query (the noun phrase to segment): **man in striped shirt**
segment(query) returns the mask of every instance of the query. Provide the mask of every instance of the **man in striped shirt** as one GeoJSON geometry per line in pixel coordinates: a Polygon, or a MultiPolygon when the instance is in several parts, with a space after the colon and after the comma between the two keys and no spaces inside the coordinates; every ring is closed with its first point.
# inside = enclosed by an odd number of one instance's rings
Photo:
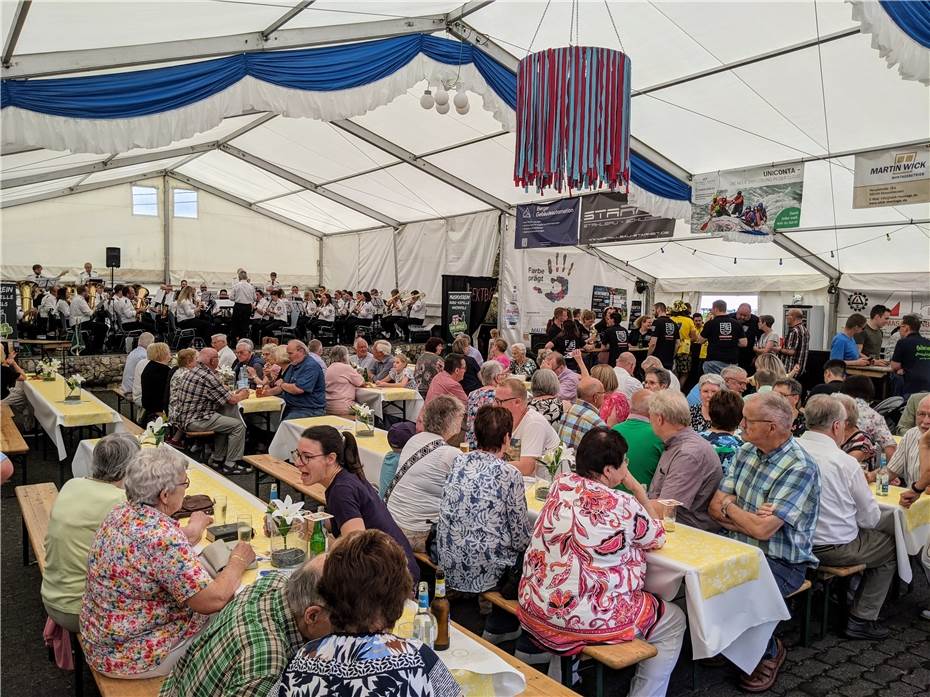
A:
{"type": "Polygon", "coordinates": [[[804,374],[808,357],[809,341],[809,331],[804,323],[803,314],[800,309],[792,308],[786,313],[786,321],[790,329],[785,337],[784,346],[777,351],[782,355],[782,359],[785,366],[786,372],[790,373],[793,368],[798,365],[797,377],[804,374]]]}

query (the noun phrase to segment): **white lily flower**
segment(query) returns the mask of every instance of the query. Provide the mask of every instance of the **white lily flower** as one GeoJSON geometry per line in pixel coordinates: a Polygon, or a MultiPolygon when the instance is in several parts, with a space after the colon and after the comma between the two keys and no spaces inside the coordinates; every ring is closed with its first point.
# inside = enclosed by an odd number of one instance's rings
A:
{"type": "Polygon", "coordinates": [[[271,513],[272,518],[283,521],[289,526],[297,519],[302,517],[301,510],[304,505],[305,501],[292,501],[291,496],[287,495],[283,502],[279,499],[274,499],[269,503],[275,508],[271,513]]]}

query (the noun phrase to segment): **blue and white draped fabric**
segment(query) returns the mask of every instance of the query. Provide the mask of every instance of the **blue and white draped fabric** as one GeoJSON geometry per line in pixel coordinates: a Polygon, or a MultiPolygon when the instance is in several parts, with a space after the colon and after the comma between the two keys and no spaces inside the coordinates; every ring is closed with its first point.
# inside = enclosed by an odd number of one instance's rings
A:
{"type": "Polygon", "coordinates": [[[848,0],[852,5],[852,19],[860,23],[860,33],[872,35],[871,46],[879,51],[880,56],[886,59],[889,68],[896,66],[902,78],[930,85],[930,0],[911,0],[907,2],[863,0],[848,0]]]}
{"type": "MultiPolygon", "coordinates": [[[[255,111],[330,121],[358,116],[390,102],[425,78],[435,82],[457,78],[466,90],[482,96],[483,105],[506,130],[515,129],[516,75],[479,49],[459,42],[420,33],[380,40],[303,50],[240,54],[212,60],[153,69],[55,79],[3,80],[0,86],[4,145],[42,147],[54,150],[108,154],[134,149],[163,147],[215,127],[225,118],[255,111]]],[[[686,218],[690,187],[634,153],[631,162],[630,201],[656,214],[686,218]]]]}

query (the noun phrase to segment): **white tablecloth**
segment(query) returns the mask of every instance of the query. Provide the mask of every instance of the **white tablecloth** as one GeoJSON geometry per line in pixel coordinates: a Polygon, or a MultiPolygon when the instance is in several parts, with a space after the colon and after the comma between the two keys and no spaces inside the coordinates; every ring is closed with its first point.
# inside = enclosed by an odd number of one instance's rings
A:
{"type": "Polygon", "coordinates": [[[920,554],[930,537],[930,524],[924,525],[908,530],[906,518],[906,511],[897,504],[898,496],[893,497],[881,498],[876,497],[879,507],[884,511],[891,511],[893,515],[897,565],[899,578],[906,583],[910,583],[913,576],[910,555],[920,554]]]}
{"type": "MultiPolygon", "coordinates": [[[[683,581],[694,659],[708,658],[721,654],[747,673],[751,673],[761,658],[772,634],[779,621],[790,619],[790,614],[761,550],[752,548],[759,557],[759,573],[757,578],[706,599],[703,595],[697,570],[668,558],[647,553],[647,572],[645,589],[669,602],[678,595],[683,581]]],[[[528,517],[534,526],[539,514],[528,509],[528,517]]]]}
{"type": "MultiPolygon", "coordinates": [[[[32,380],[25,380],[23,384],[25,393],[32,407],[36,419],[56,446],[59,461],[67,459],[67,452],[62,432],[62,428],[66,427],[64,415],[61,408],[64,404],[64,392],[63,390],[61,403],[50,400],[35,388],[32,380]]],[[[120,432],[125,431],[121,415],[107,405],[87,390],[82,390],[83,399],[89,400],[98,404],[101,409],[99,418],[85,421],[83,425],[104,425],[108,432],[120,432]]]]}
{"type": "Polygon", "coordinates": [[[416,421],[424,405],[424,401],[418,390],[414,388],[409,389],[411,399],[405,400],[396,400],[386,399],[382,388],[357,388],[356,393],[356,399],[359,403],[368,405],[378,418],[383,418],[383,406],[384,402],[400,405],[405,409],[406,420],[416,421]]]}
{"type": "MultiPolygon", "coordinates": [[[[269,455],[279,459],[289,461],[303,430],[315,422],[323,423],[328,422],[341,430],[355,431],[355,422],[335,416],[326,416],[282,421],[277,430],[268,450],[269,455]]],[[[375,429],[377,436],[371,439],[361,438],[357,439],[360,456],[367,480],[372,483],[377,484],[379,480],[382,463],[387,451],[384,447],[386,432],[380,429],[375,429]]]]}

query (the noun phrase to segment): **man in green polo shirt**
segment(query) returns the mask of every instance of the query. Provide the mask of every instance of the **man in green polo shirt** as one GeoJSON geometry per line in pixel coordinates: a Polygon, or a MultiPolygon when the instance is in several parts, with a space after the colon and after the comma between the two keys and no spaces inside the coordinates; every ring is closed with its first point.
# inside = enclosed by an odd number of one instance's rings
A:
{"type": "Polygon", "coordinates": [[[204,628],[175,667],[161,688],[160,697],[265,697],[298,649],[307,641],[325,636],[331,631],[328,615],[317,592],[317,585],[322,574],[325,555],[319,555],[304,564],[289,576],[274,570],[242,591],[204,628]]]}
{"type": "Polygon", "coordinates": [[[648,488],[655,472],[664,449],[663,441],[655,434],[649,420],[649,405],[655,393],[645,389],[634,392],[631,399],[631,411],[628,419],[612,427],[624,437],[628,445],[628,454],[629,470],[635,479],[648,488]]]}

